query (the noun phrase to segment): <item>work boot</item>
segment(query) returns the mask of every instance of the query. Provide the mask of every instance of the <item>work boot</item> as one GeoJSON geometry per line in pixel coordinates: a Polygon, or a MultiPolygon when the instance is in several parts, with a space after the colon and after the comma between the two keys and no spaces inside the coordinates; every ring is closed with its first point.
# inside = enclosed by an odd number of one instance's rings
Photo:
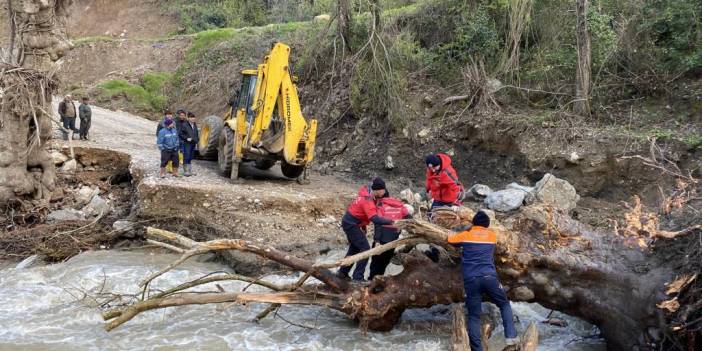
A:
{"type": "Polygon", "coordinates": [[[166,172],[165,168],[161,167],[163,168],[160,168],[160,178],[165,178],[166,172]]]}
{"type": "Polygon", "coordinates": [[[189,177],[190,175],[189,169],[189,165],[185,164],[183,166],[183,174],[185,177],[189,177]]]}
{"type": "Polygon", "coordinates": [[[190,176],[194,176],[197,174],[193,173],[192,168],[192,164],[191,164],[189,165],[188,166],[188,171],[190,175],[190,176]]]}
{"type": "Polygon", "coordinates": [[[181,176],[180,175],[178,171],[178,167],[173,167],[173,170],[172,175],[177,178],[181,176]]]}

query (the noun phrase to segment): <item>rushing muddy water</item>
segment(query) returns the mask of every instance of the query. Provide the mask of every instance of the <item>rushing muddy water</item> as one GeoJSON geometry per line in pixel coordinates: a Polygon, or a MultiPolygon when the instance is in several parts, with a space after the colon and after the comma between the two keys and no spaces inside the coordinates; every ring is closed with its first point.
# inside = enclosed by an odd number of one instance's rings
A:
{"type": "MultiPolygon", "coordinates": [[[[32,268],[9,268],[0,270],[0,350],[300,350],[446,350],[450,339],[450,314],[447,307],[437,306],[428,310],[412,310],[404,313],[401,324],[394,330],[386,333],[363,333],[343,314],[316,307],[284,306],[279,313],[280,319],[270,316],[257,325],[248,321],[266,306],[258,304],[243,306],[191,306],[150,312],[141,315],[110,333],[104,331],[100,311],[92,297],[100,292],[137,293],[137,283],[151,272],[161,269],[177,256],[136,252],[100,251],[83,253],[64,263],[32,268]],[[307,329],[287,323],[283,318],[313,328],[307,329]]],[[[598,332],[590,325],[569,317],[569,327],[561,328],[539,323],[541,345],[538,350],[604,350],[604,342],[598,338],[590,338],[598,332]]],[[[209,272],[227,269],[221,265],[192,262],[165,275],[154,282],[154,287],[161,288],[199,277],[209,272]]],[[[542,321],[549,311],[535,305],[515,303],[514,308],[522,329],[532,320],[542,321]]],[[[242,282],[219,283],[224,290],[235,291],[244,287],[242,282]]],[[[279,282],[293,282],[297,277],[280,276],[272,278],[279,282]]],[[[499,328],[493,340],[503,340],[499,328]]],[[[216,290],[214,285],[199,290],[216,290]]]]}

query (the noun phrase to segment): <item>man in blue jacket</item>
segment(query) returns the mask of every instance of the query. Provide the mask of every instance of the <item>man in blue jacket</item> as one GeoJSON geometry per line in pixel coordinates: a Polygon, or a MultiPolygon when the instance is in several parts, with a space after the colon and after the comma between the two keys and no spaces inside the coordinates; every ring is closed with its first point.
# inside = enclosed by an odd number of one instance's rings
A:
{"type": "Polygon", "coordinates": [[[466,297],[465,304],[468,314],[468,329],[471,351],[482,351],[481,339],[480,320],[482,297],[484,293],[499,307],[503,323],[506,345],[516,345],[519,341],[514,324],[512,310],[509,301],[501,284],[498,279],[494,262],[494,251],[497,241],[497,233],[490,228],[490,218],[484,211],[478,211],[472,221],[472,227],[468,230],[456,233],[448,237],[448,243],[454,246],[462,248],[462,254],[461,265],[466,297]]]}
{"type": "Polygon", "coordinates": [[[161,152],[160,177],[164,179],[166,172],[166,166],[170,160],[172,163],[172,173],[174,177],[179,177],[178,171],[179,161],[178,153],[180,146],[180,139],[178,133],[175,128],[173,120],[169,119],[164,119],[164,127],[158,132],[157,143],[158,147],[161,152]]]}

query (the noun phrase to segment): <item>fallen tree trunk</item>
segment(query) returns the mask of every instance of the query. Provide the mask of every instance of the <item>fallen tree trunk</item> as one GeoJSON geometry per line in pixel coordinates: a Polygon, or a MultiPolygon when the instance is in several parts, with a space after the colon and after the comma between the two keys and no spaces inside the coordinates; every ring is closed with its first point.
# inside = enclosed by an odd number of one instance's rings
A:
{"type": "MultiPolygon", "coordinates": [[[[632,244],[631,238],[596,231],[566,216],[541,206],[530,206],[507,218],[501,224],[495,221],[494,229],[499,233],[496,260],[499,275],[513,301],[538,302],[544,306],[586,319],[600,327],[612,349],[651,348],[655,342],[653,328],[658,328],[659,311],[655,304],[663,300],[665,283],[672,279],[672,269],[664,262],[659,262],[648,250],[632,244]]],[[[152,229],[147,232],[152,240],[166,240],[185,249],[181,262],[194,254],[217,250],[235,250],[246,251],[315,277],[324,284],[300,284],[269,293],[224,292],[191,295],[181,291],[168,296],[148,297],[129,306],[106,312],[103,316],[106,320],[117,318],[106,325],[109,330],[149,309],[192,304],[231,302],[240,303],[303,304],[324,306],[343,312],[370,330],[383,331],[392,329],[405,309],[426,307],[463,301],[463,285],[454,250],[445,244],[448,230],[420,220],[409,220],[399,224],[411,234],[405,243],[427,242],[445,246],[447,253],[438,264],[417,251],[397,255],[404,269],[399,275],[375,277],[369,284],[351,284],[336,277],[328,268],[341,264],[347,264],[366,258],[367,254],[356,255],[331,264],[316,264],[269,247],[238,240],[216,240],[202,243],[196,242],[174,233],[152,229]]],[[[376,253],[395,248],[396,244],[391,243],[374,248],[376,253]]],[[[149,282],[166,270],[146,279],[143,285],[146,292],[149,282]]]]}

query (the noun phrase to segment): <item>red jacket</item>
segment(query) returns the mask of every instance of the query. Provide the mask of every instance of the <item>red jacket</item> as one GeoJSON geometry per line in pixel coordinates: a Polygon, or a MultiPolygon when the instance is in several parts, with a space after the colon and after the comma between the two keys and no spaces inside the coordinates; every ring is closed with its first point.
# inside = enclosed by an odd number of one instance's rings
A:
{"type": "Polygon", "coordinates": [[[426,190],[431,192],[431,197],[435,200],[447,203],[456,203],[460,191],[460,187],[457,183],[458,177],[456,172],[451,163],[451,158],[445,154],[438,154],[438,156],[441,160],[441,168],[438,173],[434,173],[434,171],[428,168],[426,174],[426,190]],[[447,173],[451,173],[450,177],[447,173]]]}
{"type": "Polygon", "coordinates": [[[370,222],[370,218],[378,214],[374,197],[369,191],[368,186],[362,186],[359,190],[358,194],[355,200],[351,203],[347,209],[347,212],[360,222],[358,226],[367,226],[370,222]]]}
{"type": "MultiPolygon", "coordinates": [[[[378,213],[379,216],[395,221],[400,220],[405,218],[409,215],[409,211],[407,209],[404,205],[402,201],[391,197],[387,197],[379,200],[378,213]]],[[[389,225],[385,225],[382,227],[395,228],[395,226],[389,225]]]]}

